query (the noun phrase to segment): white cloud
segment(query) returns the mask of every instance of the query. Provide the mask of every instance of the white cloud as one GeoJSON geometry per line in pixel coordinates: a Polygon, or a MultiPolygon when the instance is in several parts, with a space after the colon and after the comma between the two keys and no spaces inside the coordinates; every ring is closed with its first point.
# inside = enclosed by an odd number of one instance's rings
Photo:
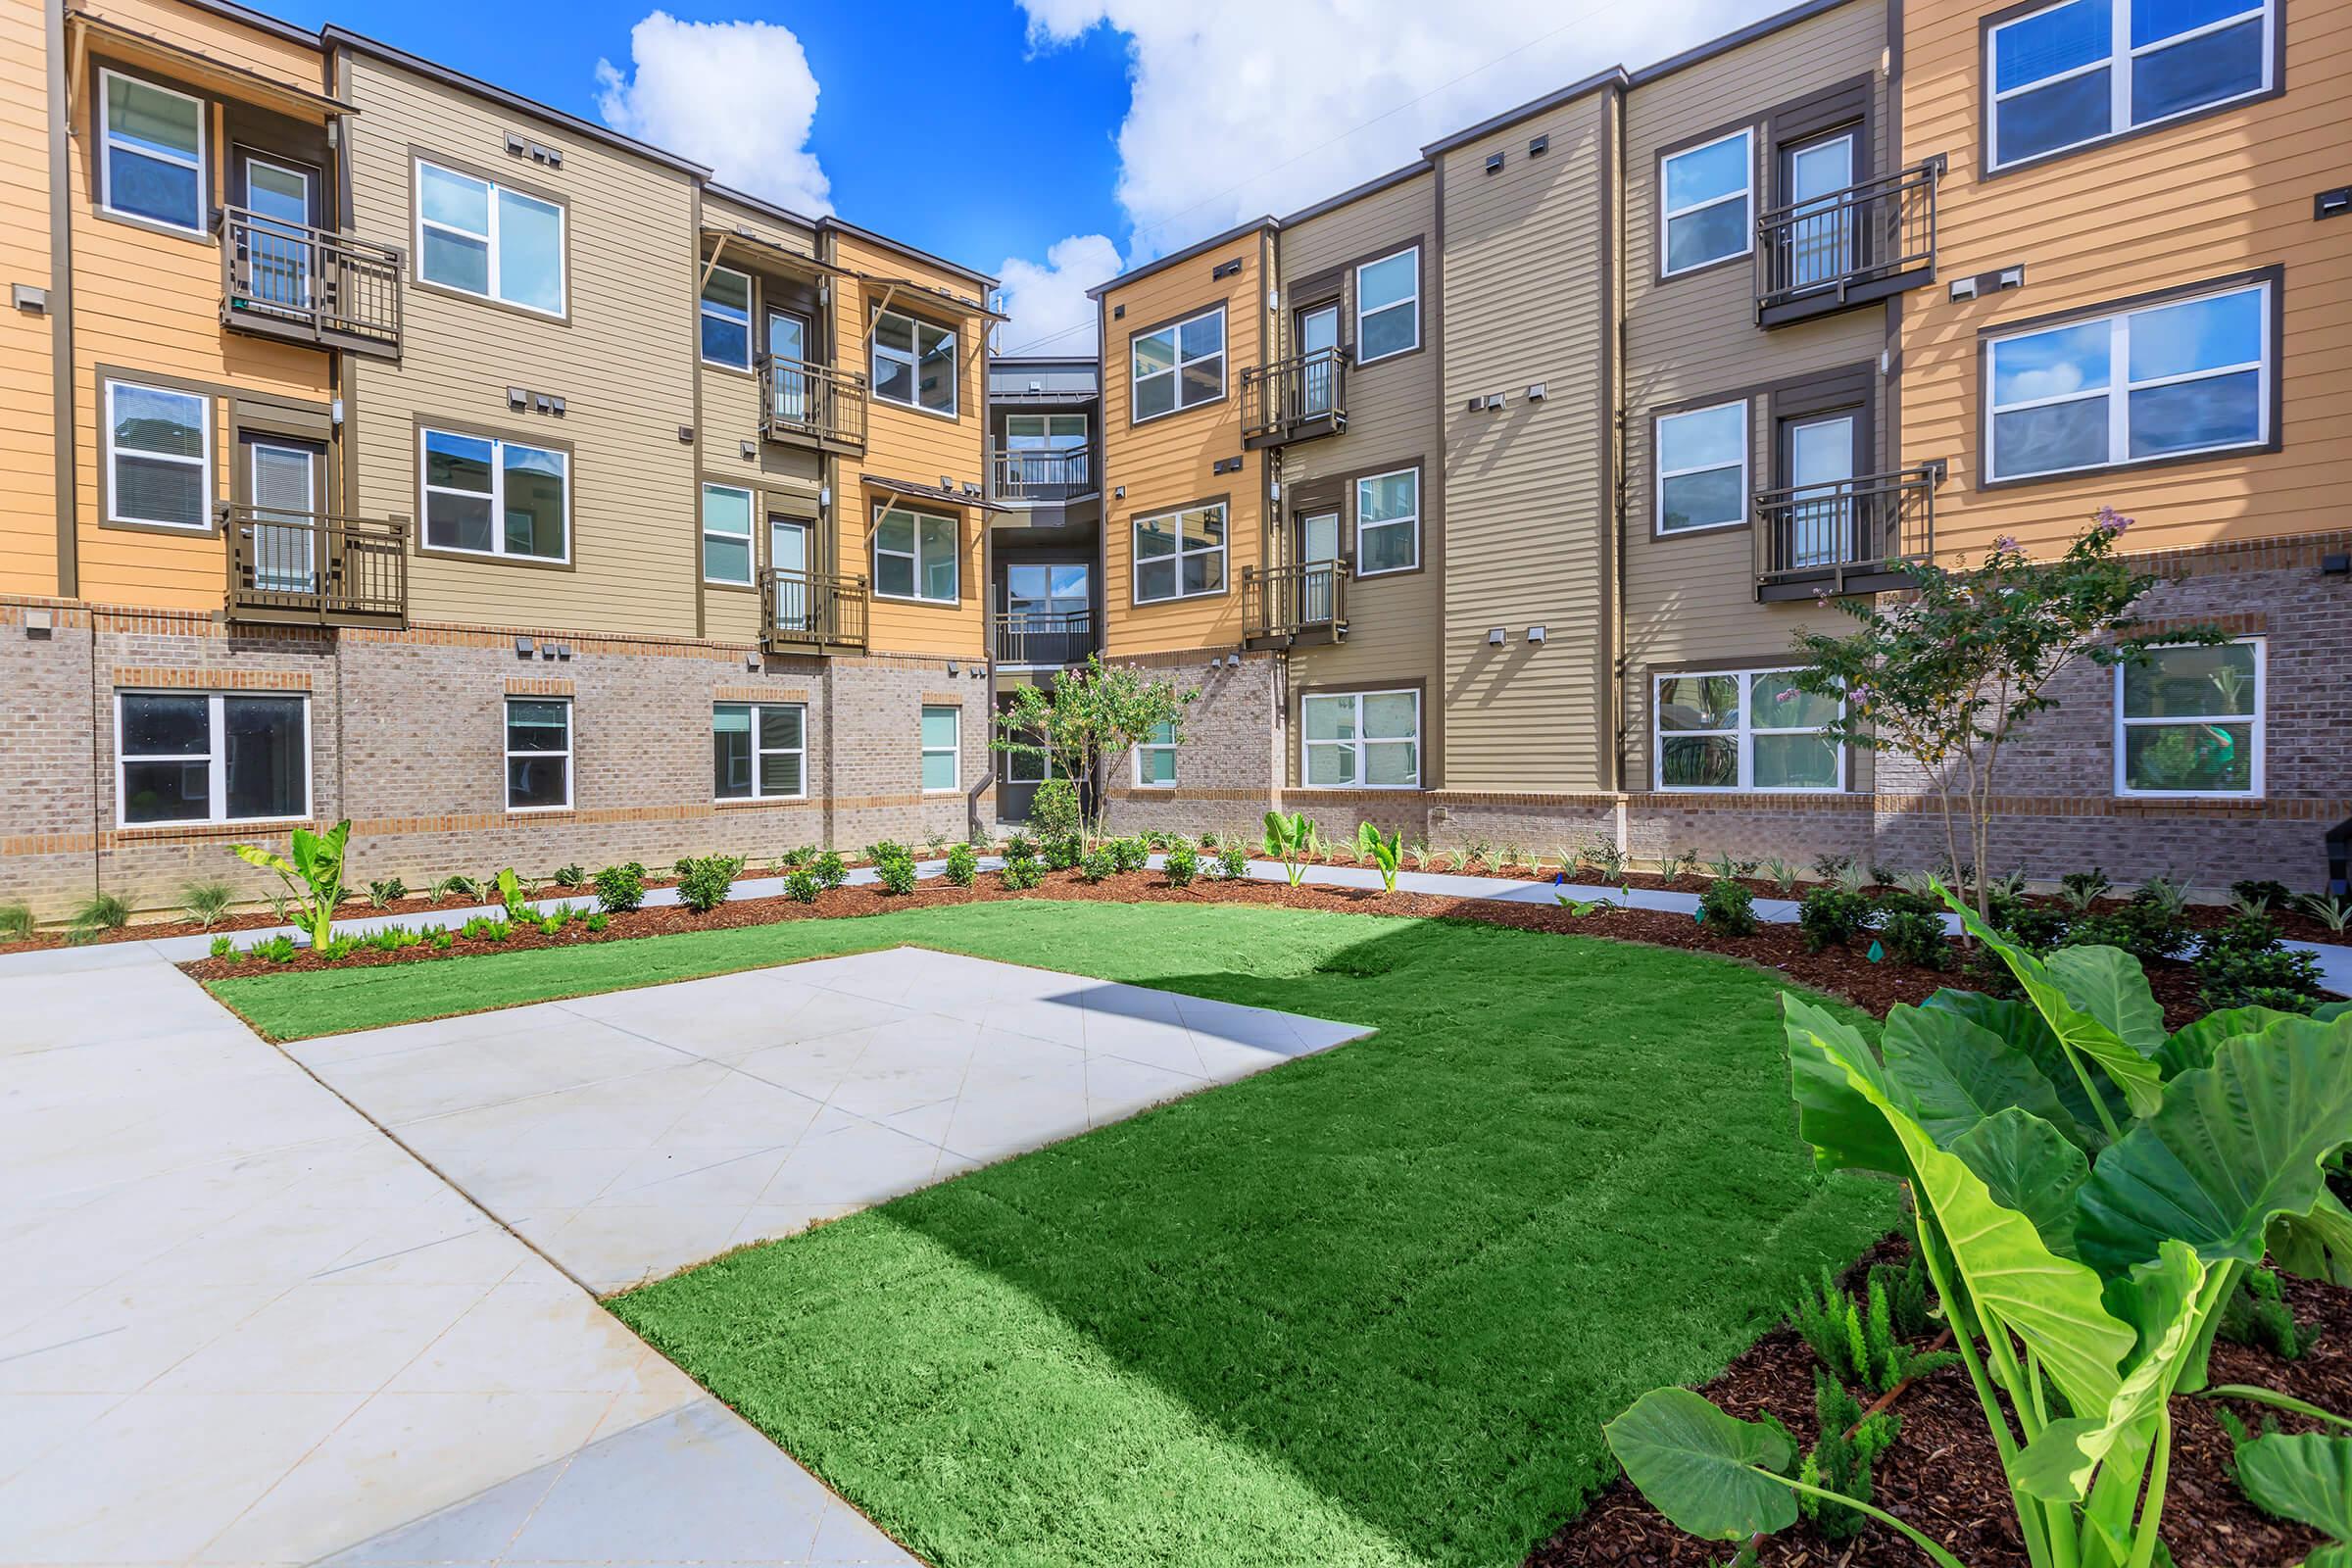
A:
{"type": "Polygon", "coordinates": [[[808,216],[830,214],[829,179],[807,147],[819,90],[799,38],[786,26],[760,22],[686,23],[655,10],[630,31],[633,76],[601,58],[596,69],[602,117],[615,129],[710,167],[719,181],[808,216]]]}
{"type": "Polygon", "coordinates": [[[1780,8],[1786,0],[1649,0],[1634,7],[1570,0],[1574,12],[1541,0],[1021,0],[1036,48],[1071,41],[1103,24],[1129,37],[1132,105],[1117,136],[1122,164],[1117,196],[1135,226],[1130,261],[1144,261],[1263,213],[1291,212],[1415,159],[1421,146],[1464,125],[1612,65],[1639,68],[1780,8]]]}
{"type": "Polygon", "coordinates": [[[1004,311],[1012,318],[1001,328],[997,341],[1001,352],[1084,356],[1094,353],[1097,340],[1097,307],[1084,291],[1121,271],[1120,257],[1113,242],[1102,233],[1068,236],[1049,248],[1044,264],[1008,257],[999,269],[1004,297],[1004,311]]]}

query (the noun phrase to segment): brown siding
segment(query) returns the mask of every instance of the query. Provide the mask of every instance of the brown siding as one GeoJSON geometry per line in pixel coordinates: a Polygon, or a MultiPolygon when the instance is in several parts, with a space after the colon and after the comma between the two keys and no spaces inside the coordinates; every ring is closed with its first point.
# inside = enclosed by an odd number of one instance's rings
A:
{"type": "MultiPolygon", "coordinates": [[[[52,376],[55,327],[52,316],[9,309],[0,319],[0,592],[54,595],[59,587],[55,497],[57,447],[52,376]]],[[[9,0],[0,9],[0,277],[49,288],[51,313],[67,309],[61,279],[52,274],[49,163],[50,150],[45,4],[9,0]]]]}

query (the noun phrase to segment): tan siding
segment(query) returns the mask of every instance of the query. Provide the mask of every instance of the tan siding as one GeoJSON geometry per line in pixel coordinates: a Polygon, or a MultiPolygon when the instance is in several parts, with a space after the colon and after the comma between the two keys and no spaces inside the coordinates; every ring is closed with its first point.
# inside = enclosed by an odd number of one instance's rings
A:
{"type": "Polygon", "coordinates": [[[2312,193],[2343,180],[2352,142],[2352,4],[2331,0],[2284,5],[2285,94],[1979,181],[1980,46],[1978,7],[1937,0],[1905,6],[1904,125],[1913,156],[1942,151],[1952,162],[1939,201],[1939,272],[1954,277],[2022,263],[2027,286],[1958,305],[1936,292],[1914,295],[1903,320],[1903,443],[1907,459],[1948,458],[1953,475],[1937,496],[1938,544],[1956,556],[1973,557],[2003,532],[2043,550],[2059,547],[2104,503],[2136,518],[2130,549],[2171,549],[2339,527],[2352,460],[2341,438],[2352,397],[2352,247],[2331,223],[2312,221],[2312,193]],[[1984,490],[1979,488],[1979,329],[2269,266],[2283,267],[2282,451],[1984,490]]]}
{"type": "MultiPolygon", "coordinates": [[[[0,320],[0,592],[50,595],[59,589],[55,499],[57,450],[52,381],[54,327],[52,316],[10,309],[0,320]]],[[[0,276],[50,288],[52,312],[66,305],[52,271],[48,158],[48,97],[44,7],[29,0],[9,0],[0,7],[0,276]]]]}
{"type": "Polygon", "coordinates": [[[321,56],[316,47],[263,29],[242,25],[212,12],[162,0],[108,0],[81,8],[124,27],[314,93],[322,85],[321,56]]]}

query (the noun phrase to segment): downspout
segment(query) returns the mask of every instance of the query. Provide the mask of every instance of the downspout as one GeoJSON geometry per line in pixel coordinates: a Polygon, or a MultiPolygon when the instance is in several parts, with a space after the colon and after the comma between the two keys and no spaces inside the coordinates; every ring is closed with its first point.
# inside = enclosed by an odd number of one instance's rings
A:
{"type": "Polygon", "coordinates": [[[61,600],[78,598],[77,481],[78,447],[74,439],[74,303],[72,245],[73,207],[69,196],[72,158],[71,88],[63,8],[59,0],[47,0],[44,10],[46,86],[48,95],[51,283],[47,305],[51,315],[55,514],[57,558],[56,590],[61,600]]]}
{"type": "Polygon", "coordinates": [[[1625,396],[1627,334],[1623,304],[1625,217],[1622,202],[1625,92],[1613,85],[1608,92],[1609,119],[1606,123],[1608,173],[1603,190],[1613,198],[1605,237],[1610,281],[1607,302],[1610,320],[1604,339],[1611,357],[1604,377],[1608,408],[1609,450],[1604,456],[1609,467],[1615,537],[1612,566],[1614,609],[1609,617],[1610,643],[1609,727],[1612,740],[1610,784],[1616,801],[1614,829],[1617,849],[1622,856],[1630,849],[1630,812],[1627,797],[1625,704],[1628,519],[1626,496],[1626,434],[1625,396]]]}
{"type": "Polygon", "coordinates": [[[993,634],[993,512],[984,504],[994,468],[990,458],[991,422],[990,338],[996,326],[982,317],[979,357],[981,471],[982,498],[974,507],[982,541],[982,570],[979,595],[981,611],[981,647],[985,699],[984,731],[990,742],[984,746],[985,764],[972,790],[967,793],[967,842],[978,840],[982,831],[978,798],[996,784],[997,765],[993,740],[997,711],[996,661],[993,634]]]}

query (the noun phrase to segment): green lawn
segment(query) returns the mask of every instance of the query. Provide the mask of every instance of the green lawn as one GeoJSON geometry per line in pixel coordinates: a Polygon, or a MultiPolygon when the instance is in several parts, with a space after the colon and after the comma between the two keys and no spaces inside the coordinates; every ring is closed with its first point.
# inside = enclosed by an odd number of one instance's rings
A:
{"type": "Polygon", "coordinates": [[[616,1312],[926,1559],[940,1565],[1514,1564],[1611,1473],[1598,1428],[1643,1388],[1706,1379],[1775,1320],[1801,1274],[1852,1256],[1892,1222],[1890,1188],[1816,1175],[1792,1133],[1773,976],[1703,956],[1451,921],[1409,922],[1278,908],[1007,902],[320,975],[263,975],[215,988],[270,1031],[287,1037],[908,942],[1374,1025],[1381,1034],[617,1298],[616,1312]]]}

